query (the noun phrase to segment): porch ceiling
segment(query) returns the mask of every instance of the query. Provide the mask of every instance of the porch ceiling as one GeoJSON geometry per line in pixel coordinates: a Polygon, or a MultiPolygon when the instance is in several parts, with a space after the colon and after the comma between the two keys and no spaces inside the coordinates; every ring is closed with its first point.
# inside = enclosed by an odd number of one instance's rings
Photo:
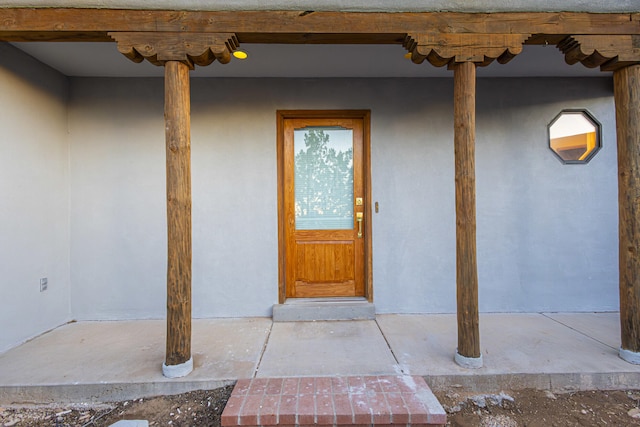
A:
{"type": "MultiPolygon", "coordinates": [[[[191,76],[248,77],[419,77],[452,76],[443,68],[415,64],[403,58],[406,52],[401,45],[410,42],[414,62],[420,62],[436,44],[443,51],[447,61],[428,61],[441,66],[454,56],[470,54],[455,53],[456,49],[467,48],[471,40],[481,48],[474,56],[477,63],[479,54],[486,64],[499,56],[506,62],[520,51],[521,42],[525,44],[524,52],[506,65],[494,64],[478,70],[478,77],[555,76],[601,76],[600,70],[565,64],[563,56],[553,45],[568,39],[569,60],[597,67],[611,60],[614,68],[637,62],[635,44],[640,34],[640,13],[625,14],[565,13],[498,13],[494,14],[442,13],[386,13],[290,11],[164,11],[97,9],[0,9],[0,40],[12,42],[31,55],[70,76],[99,76],[130,77],[163,76],[163,69],[147,64],[133,64],[121,55],[113,42],[116,34],[147,33],[165,41],[166,35],[211,34],[232,35],[236,44],[250,52],[249,60],[235,60],[225,65],[215,64],[197,69],[191,76]],[[580,35],[588,37],[577,40],[567,38],[580,35]],[[485,50],[497,44],[498,50],[485,50]],[[587,52],[579,50],[582,42],[587,52]]],[[[171,39],[174,47],[187,42],[181,39],[171,39]]],[[[132,60],[143,60],[139,53],[128,55],[132,60]]],[[[138,36],[136,43],[150,43],[147,38],[138,36]]],[[[229,60],[229,46],[222,46],[227,56],[222,62],[229,60]]],[[[153,52],[154,46],[144,45],[143,50],[153,52]]]]}
{"type": "MultiPolygon", "coordinates": [[[[418,65],[403,57],[406,51],[401,45],[341,45],[319,44],[306,45],[294,44],[245,44],[241,47],[249,52],[250,56],[246,61],[234,60],[224,65],[216,62],[206,67],[197,67],[192,73],[192,77],[274,77],[278,78],[331,77],[360,77],[375,78],[396,77],[405,78],[428,77],[452,77],[452,73],[444,67],[437,68],[426,63],[418,65]]],[[[61,42],[21,42],[13,44],[35,58],[68,76],[97,77],[162,77],[164,70],[147,62],[135,64],[118,52],[115,43],[61,42]]],[[[495,62],[489,66],[478,68],[478,77],[528,77],[533,76],[592,77],[611,76],[610,72],[601,72],[599,68],[589,69],[579,64],[571,66],[565,63],[563,54],[554,46],[526,45],[522,53],[504,66],[495,62]]]]}

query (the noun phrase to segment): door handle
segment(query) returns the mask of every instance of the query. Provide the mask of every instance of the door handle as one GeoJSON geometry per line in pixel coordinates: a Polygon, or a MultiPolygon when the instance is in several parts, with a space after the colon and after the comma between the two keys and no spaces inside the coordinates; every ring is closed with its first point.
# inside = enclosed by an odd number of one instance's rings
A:
{"type": "Polygon", "coordinates": [[[357,237],[360,238],[362,238],[363,234],[362,229],[363,217],[363,213],[361,212],[357,212],[356,215],[356,220],[358,224],[358,233],[357,237]]]}

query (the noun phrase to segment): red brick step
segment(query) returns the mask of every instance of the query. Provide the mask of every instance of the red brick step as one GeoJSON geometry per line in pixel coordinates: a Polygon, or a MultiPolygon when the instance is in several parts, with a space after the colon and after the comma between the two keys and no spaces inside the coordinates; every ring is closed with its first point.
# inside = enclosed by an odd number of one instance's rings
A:
{"type": "Polygon", "coordinates": [[[223,412],[221,421],[222,427],[247,426],[408,426],[443,426],[446,422],[446,413],[422,377],[416,376],[355,376],[349,377],[260,378],[256,378],[238,381],[223,412]]]}

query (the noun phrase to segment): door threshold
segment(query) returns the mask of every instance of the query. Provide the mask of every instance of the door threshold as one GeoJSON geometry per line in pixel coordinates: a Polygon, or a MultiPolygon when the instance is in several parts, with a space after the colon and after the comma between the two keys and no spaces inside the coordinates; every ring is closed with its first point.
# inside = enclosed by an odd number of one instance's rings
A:
{"type": "Polygon", "coordinates": [[[327,304],[336,303],[334,304],[343,303],[368,303],[367,299],[363,297],[326,297],[322,298],[287,298],[283,304],[301,304],[320,303],[327,304]]]}
{"type": "Polygon", "coordinates": [[[350,320],[371,320],[375,319],[375,306],[364,298],[289,298],[282,304],[275,304],[273,307],[273,322],[311,321],[350,320]]]}

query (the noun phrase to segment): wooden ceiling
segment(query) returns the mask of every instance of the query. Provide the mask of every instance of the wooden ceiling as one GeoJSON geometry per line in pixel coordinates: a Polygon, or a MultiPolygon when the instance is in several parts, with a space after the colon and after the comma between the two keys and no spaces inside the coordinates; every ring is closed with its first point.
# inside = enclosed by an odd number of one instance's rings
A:
{"type": "MultiPolygon", "coordinates": [[[[472,61],[485,66],[495,58],[504,63],[520,52],[522,44],[551,44],[560,46],[569,63],[582,62],[585,66],[614,70],[640,61],[640,13],[617,13],[605,14],[576,12],[482,13],[425,12],[419,13],[272,11],[177,11],[37,8],[0,8],[0,41],[84,41],[99,42],[112,41],[120,33],[138,33],[137,40],[144,42],[145,32],[153,43],[171,44],[171,38],[181,44],[189,44],[189,39],[200,40],[221,35],[235,42],[225,48],[231,50],[243,43],[275,43],[298,44],[310,43],[339,44],[403,44],[412,54],[414,62],[426,60],[439,67],[450,61],[472,61]]],[[[228,51],[214,54],[218,59],[228,57],[228,51]]]]}

